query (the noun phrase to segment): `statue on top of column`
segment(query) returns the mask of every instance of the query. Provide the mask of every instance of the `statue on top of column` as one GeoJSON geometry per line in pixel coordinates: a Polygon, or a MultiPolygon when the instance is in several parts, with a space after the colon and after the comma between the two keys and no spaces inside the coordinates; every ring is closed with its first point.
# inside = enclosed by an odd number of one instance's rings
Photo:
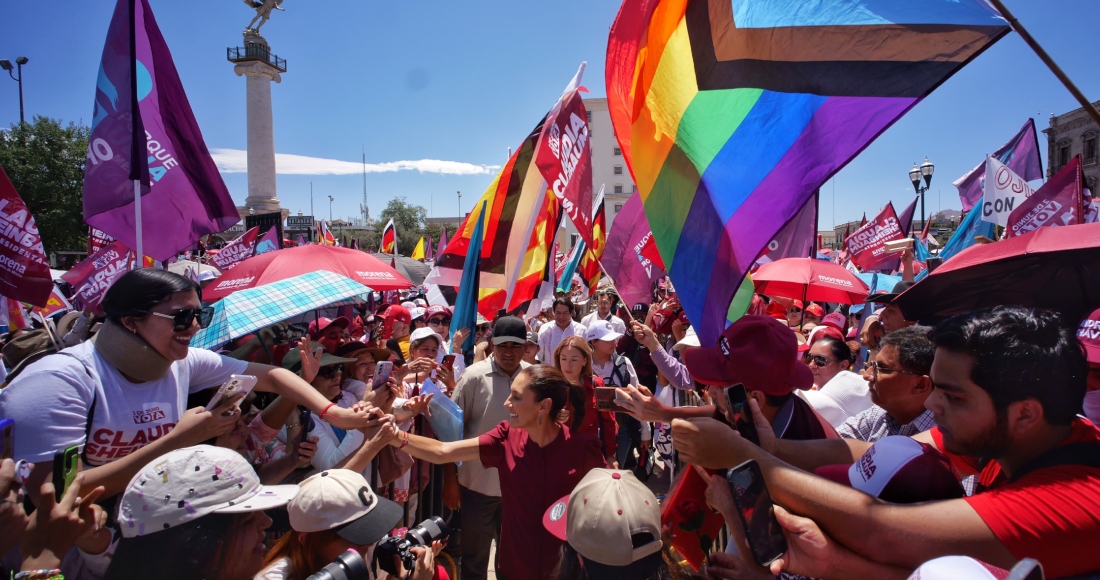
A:
{"type": "Polygon", "coordinates": [[[245,4],[256,10],[256,15],[245,29],[246,34],[249,33],[259,36],[260,28],[269,20],[272,10],[286,11],[281,6],[283,0],[244,0],[245,4]]]}

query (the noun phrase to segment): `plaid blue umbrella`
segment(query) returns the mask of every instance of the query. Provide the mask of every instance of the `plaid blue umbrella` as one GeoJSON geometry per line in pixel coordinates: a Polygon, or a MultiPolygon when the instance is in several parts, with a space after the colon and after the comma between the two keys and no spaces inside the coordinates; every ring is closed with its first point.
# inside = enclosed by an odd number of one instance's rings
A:
{"type": "Polygon", "coordinates": [[[199,331],[193,338],[190,346],[197,348],[211,348],[270,325],[321,307],[354,303],[356,298],[365,298],[370,292],[369,288],[353,280],[328,271],[316,271],[248,289],[238,291],[215,303],[212,322],[207,328],[199,331]]]}

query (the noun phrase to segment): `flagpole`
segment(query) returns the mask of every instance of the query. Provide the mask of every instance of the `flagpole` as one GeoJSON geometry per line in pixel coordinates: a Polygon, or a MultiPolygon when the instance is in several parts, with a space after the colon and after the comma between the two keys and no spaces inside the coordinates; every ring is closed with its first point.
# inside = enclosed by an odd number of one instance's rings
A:
{"type": "Polygon", "coordinates": [[[142,224],[141,197],[140,180],[133,180],[134,188],[135,212],[136,215],[135,226],[137,262],[136,268],[141,269],[144,265],[143,243],[142,224]]]}
{"type": "Polygon", "coordinates": [[[1076,86],[1008,9],[1001,0],[989,0],[994,6],[1028,45],[1032,49],[1082,106],[1086,112],[1096,123],[1100,124],[1100,112],[1076,86]]]}

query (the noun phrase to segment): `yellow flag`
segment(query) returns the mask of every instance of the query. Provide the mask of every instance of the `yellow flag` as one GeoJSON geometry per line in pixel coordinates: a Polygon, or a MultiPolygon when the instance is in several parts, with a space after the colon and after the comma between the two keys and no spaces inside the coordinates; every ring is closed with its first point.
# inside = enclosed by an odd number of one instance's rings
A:
{"type": "Polygon", "coordinates": [[[425,259],[425,241],[423,237],[421,237],[413,251],[410,257],[416,260],[421,260],[421,261],[425,259]]]}

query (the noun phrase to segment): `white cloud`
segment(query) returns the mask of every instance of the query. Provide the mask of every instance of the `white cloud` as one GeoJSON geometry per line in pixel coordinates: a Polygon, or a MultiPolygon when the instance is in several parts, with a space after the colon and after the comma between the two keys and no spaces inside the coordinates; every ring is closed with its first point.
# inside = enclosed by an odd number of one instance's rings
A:
{"type": "MultiPolygon", "coordinates": [[[[422,159],[420,160],[406,160],[372,164],[366,164],[366,172],[373,173],[404,171],[418,171],[422,173],[433,173],[453,175],[467,175],[492,174],[500,169],[500,165],[479,165],[453,161],[422,159]]],[[[364,166],[359,162],[275,153],[277,174],[292,175],[342,175],[361,174],[364,166]]],[[[247,160],[246,151],[233,149],[211,149],[211,154],[219,170],[223,173],[247,173],[247,160]]]]}

